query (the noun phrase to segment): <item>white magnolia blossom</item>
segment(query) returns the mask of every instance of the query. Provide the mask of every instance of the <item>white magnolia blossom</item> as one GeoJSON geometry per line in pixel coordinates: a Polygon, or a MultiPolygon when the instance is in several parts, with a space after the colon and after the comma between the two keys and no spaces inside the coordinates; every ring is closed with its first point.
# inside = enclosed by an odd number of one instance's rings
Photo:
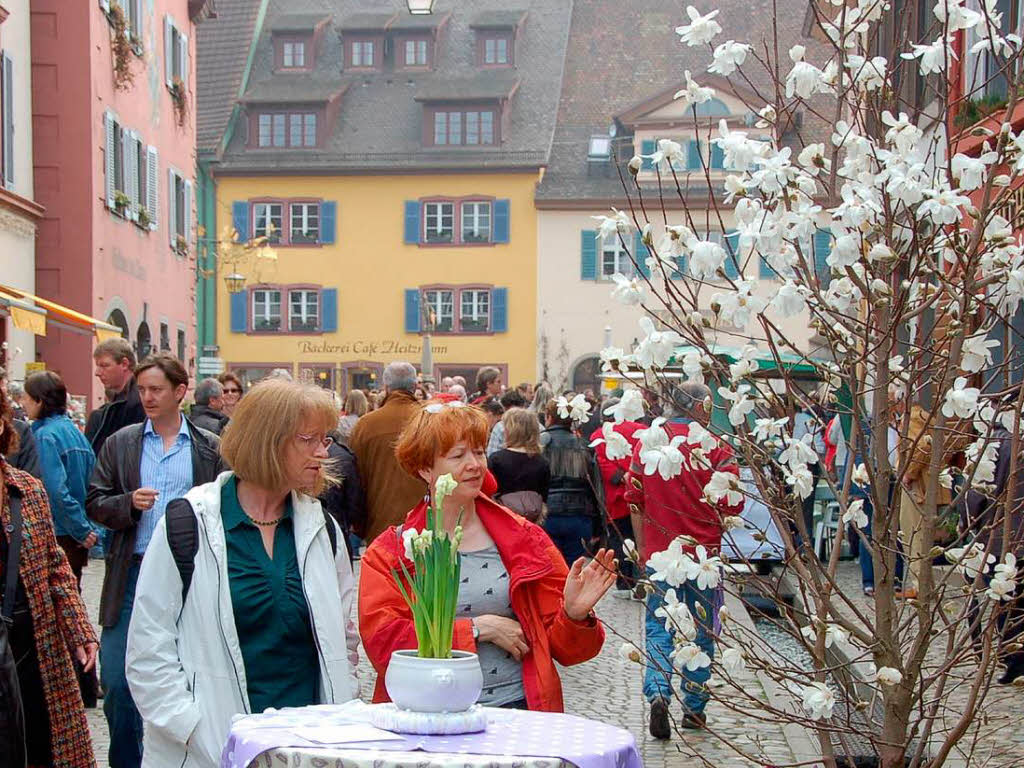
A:
{"type": "Polygon", "coordinates": [[[802,689],[802,704],[805,712],[812,720],[822,720],[830,718],[836,702],[835,694],[822,682],[814,682],[802,689]]]}
{"type": "Polygon", "coordinates": [[[639,322],[641,329],[645,335],[635,350],[633,357],[637,365],[644,369],[659,369],[665,367],[674,354],[676,347],[683,343],[682,337],[676,332],[672,330],[658,331],[650,317],[642,317],[639,322]]]}
{"type": "Polygon", "coordinates": [[[991,554],[986,554],[985,547],[981,542],[976,541],[967,546],[947,549],[945,553],[946,559],[957,567],[969,580],[973,581],[977,576],[986,574],[991,564],[996,562],[996,557],[991,554]]]}
{"type": "Polygon", "coordinates": [[[721,665],[731,677],[742,673],[746,668],[745,658],[743,653],[739,648],[729,647],[723,650],[721,654],[721,665]]]}
{"type": "Polygon", "coordinates": [[[791,280],[786,280],[780,287],[770,303],[771,308],[786,318],[795,316],[807,308],[806,299],[810,292],[806,286],[798,285],[791,280]]]}
{"type": "Polygon", "coordinates": [[[732,507],[740,504],[743,498],[738,477],[734,474],[729,472],[715,471],[710,480],[703,488],[704,496],[713,504],[718,504],[723,501],[728,506],[732,507]]]}
{"type": "Polygon", "coordinates": [[[858,88],[868,92],[880,89],[885,86],[888,63],[885,57],[877,56],[869,59],[856,55],[851,55],[847,57],[846,65],[852,75],[854,83],[858,88]]]}
{"type": "Polygon", "coordinates": [[[627,214],[623,211],[620,211],[612,207],[612,216],[599,215],[590,217],[598,222],[597,238],[603,239],[616,233],[619,237],[628,235],[632,228],[632,224],[627,214]]]}
{"type": "Polygon", "coordinates": [[[722,517],[722,525],[723,531],[729,531],[745,529],[747,525],[741,516],[733,515],[722,517]]]}
{"type": "Polygon", "coordinates": [[[743,171],[751,167],[757,157],[762,157],[767,148],[766,142],[749,139],[747,133],[743,131],[733,131],[729,129],[726,120],[722,119],[719,123],[717,138],[712,139],[724,152],[724,165],[726,169],[743,171]]]}
{"type": "Polygon", "coordinates": [[[951,168],[954,179],[956,179],[960,189],[966,191],[978,190],[984,184],[987,167],[998,159],[998,153],[989,150],[978,157],[970,157],[959,153],[953,156],[951,163],[951,168]]]}
{"type": "Polygon", "coordinates": [[[591,406],[583,394],[576,394],[571,400],[567,400],[565,396],[561,395],[557,398],[556,403],[557,410],[559,417],[563,419],[568,418],[577,423],[582,423],[588,420],[590,414],[591,406]]]}
{"type": "Polygon", "coordinates": [[[790,59],[795,63],[786,78],[786,95],[788,99],[796,96],[806,99],[817,93],[826,93],[831,90],[825,72],[811,64],[803,60],[805,52],[804,46],[796,45],[789,50],[790,59]]]}
{"type": "Polygon", "coordinates": [[[889,128],[884,138],[901,154],[910,154],[921,140],[924,133],[918,127],[911,122],[907,113],[901,112],[898,117],[893,116],[888,110],[884,110],[881,116],[883,124],[889,128]]]}
{"type": "Polygon", "coordinates": [[[690,448],[689,463],[693,466],[704,468],[710,468],[709,454],[719,446],[718,438],[697,421],[693,421],[687,426],[686,443],[690,448]]]}
{"type": "Polygon", "coordinates": [[[924,77],[933,74],[941,74],[945,72],[947,59],[950,62],[957,59],[951,39],[947,38],[946,40],[939,39],[928,45],[912,44],[913,52],[906,52],[901,54],[901,58],[908,60],[919,59],[919,73],[924,77]]]}
{"type": "Polygon", "coordinates": [[[857,485],[863,488],[867,488],[870,483],[870,476],[864,463],[858,463],[854,468],[852,472],[852,482],[857,485]]]}
{"type": "Polygon", "coordinates": [[[613,372],[616,368],[616,363],[627,359],[627,355],[622,348],[614,347],[607,347],[602,349],[599,354],[602,365],[601,372],[613,372]]]}
{"type": "Polygon", "coordinates": [[[780,464],[788,465],[794,471],[799,467],[804,467],[808,464],[817,464],[818,456],[812,445],[813,435],[807,432],[800,440],[791,439],[787,441],[785,449],[777,456],[780,464]]]}
{"type": "Polygon", "coordinates": [[[635,543],[632,539],[627,538],[623,540],[623,552],[626,557],[631,560],[635,560],[639,558],[639,553],[635,543]]]}
{"type": "Polygon", "coordinates": [[[708,68],[708,72],[727,77],[733,74],[737,68],[743,64],[750,49],[750,45],[729,40],[715,47],[713,58],[713,62],[708,68]]]}
{"type": "Polygon", "coordinates": [[[810,470],[804,465],[800,465],[788,472],[785,478],[787,484],[793,486],[794,491],[802,499],[808,498],[814,491],[815,482],[814,477],[810,470]]]}
{"type": "Polygon", "coordinates": [[[976,373],[987,367],[992,365],[992,350],[1000,347],[1000,342],[995,339],[989,339],[985,333],[968,337],[963,341],[960,368],[968,373],[976,373]]]}
{"type": "Polygon", "coordinates": [[[645,475],[652,475],[656,472],[666,481],[681,474],[684,457],[678,446],[685,441],[685,436],[678,435],[671,438],[667,444],[662,444],[652,448],[644,447],[639,453],[639,457],[643,465],[645,475]]]}
{"type": "Polygon", "coordinates": [[[667,589],[665,593],[661,607],[657,608],[654,613],[657,618],[665,619],[665,628],[667,632],[677,634],[686,640],[691,642],[696,638],[697,630],[696,623],[687,605],[679,600],[675,589],[667,589]]]}
{"type": "MultiPolygon", "coordinates": [[[[849,632],[836,624],[825,624],[824,633],[824,646],[826,649],[831,648],[836,642],[845,643],[849,641],[849,632]]],[[[801,629],[801,633],[808,641],[812,642],[816,641],[817,635],[817,631],[814,625],[809,624],[801,629]]]]}
{"type": "Polygon", "coordinates": [[[736,326],[745,327],[750,321],[753,314],[758,314],[764,311],[768,304],[767,300],[753,293],[757,284],[754,280],[739,279],[735,281],[735,288],[724,293],[717,293],[712,296],[712,300],[720,306],[719,315],[722,321],[736,326]]]}
{"type": "Polygon", "coordinates": [[[865,529],[869,524],[869,518],[864,510],[865,502],[863,499],[857,499],[850,502],[847,507],[847,511],[842,516],[842,522],[846,524],[852,523],[861,529],[865,529]]]}
{"type": "Polygon", "coordinates": [[[676,647],[670,655],[674,665],[679,670],[685,669],[692,672],[711,665],[711,660],[710,656],[694,643],[687,643],[676,647]]]}
{"type": "Polygon", "coordinates": [[[730,422],[734,427],[744,423],[748,414],[754,410],[756,404],[754,400],[747,396],[751,389],[750,385],[742,384],[737,387],[735,391],[729,389],[724,387],[719,387],[718,392],[723,399],[730,401],[732,405],[729,410],[728,417],[730,422]]]}
{"type": "Polygon", "coordinates": [[[735,362],[730,364],[729,369],[730,380],[735,383],[757,372],[759,366],[756,358],[757,354],[757,347],[748,344],[743,348],[739,359],[735,362]]]}
{"type": "Polygon", "coordinates": [[[1003,562],[998,563],[994,569],[994,575],[988,586],[986,593],[989,598],[996,601],[1008,601],[1015,598],[1017,570],[1016,558],[1013,553],[1005,553],[1003,562]]]}
{"type": "Polygon", "coordinates": [[[952,32],[963,29],[970,29],[977,25],[982,19],[981,15],[977,12],[963,7],[964,0],[937,0],[932,12],[939,23],[948,25],[948,31],[952,32]]]}
{"type": "Polygon", "coordinates": [[[680,143],[669,139],[658,139],[656,147],[656,151],[650,155],[641,157],[649,157],[653,166],[661,168],[666,171],[675,166],[685,165],[686,157],[680,143]]]}
{"type": "Polygon", "coordinates": [[[785,429],[789,421],[788,417],[783,417],[778,419],[762,418],[756,419],[754,428],[752,431],[755,440],[761,443],[777,438],[784,440],[786,439],[785,429]]]}
{"type": "Polygon", "coordinates": [[[698,589],[702,590],[713,589],[717,587],[721,580],[721,559],[717,556],[709,556],[706,548],[699,544],[695,548],[695,557],[692,559],[688,578],[696,582],[698,589]]]}
{"type": "Polygon", "coordinates": [[[900,684],[903,679],[903,675],[899,670],[892,667],[884,666],[877,670],[874,677],[881,685],[894,686],[900,684]]]}
{"type": "Polygon", "coordinates": [[[925,190],[926,201],[919,206],[918,213],[922,216],[930,216],[937,225],[951,225],[957,223],[961,217],[964,208],[970,205],[970,199],[953,190],[945,188],[943,189],[931,189],[925,190]]]}
{"type": "Polygon", "coordinates": [[[715,97],[715,92],[713,88],[701,86],[693,80],[689,71],[684,71],[685,87],[674,94],[674,98],[678,100],[682,100],[684,109],[689,109],[694,106],[704,103],[715,97]]]}
{"type": "Polygon", "coordinates": [[[695,237],[688,243],[690,254],[688,262],[688,269],[692,277],[698,280],[716,280],[717,273],[723,268],[727,255],[722,245],[714,241],[702,240],[695,237]]]}
{"type": "Polygon", "coordinates": [[[641,651],[635,644],[624,642],[619,646],[618,657],[621,663],[642,663],[643,659],[643,655],[641,651]]]}
{"type": "Polygon", "coordinates": [[[630,443],[623,435],[615,431],[612,422],[603,423],[601,431],[602,437],[594,439],[590,444],[590,447],[595,447],[603,443],[606,445],[606,455],[609,461],[616,461],[631,456],[632,450],[630,443]]]}
{"type": "Polygon", "coordinates": [[[946,392],[944,403],[942,407],[942,414],[948,418],[956,417],[968,419],[972,418],[978,409],[978,399],[980,395],[980,389],[967,386],[968,380],[963,377],[957,377],[954,382],[954,386],[946,392]]]}
{"type": "Polygon", "coordinates": [[[644,402],[642,392],[638,389],[627,389],[623,394],[618,403],[605,410],[605,415],[611,415],[616,423],[628,420],[636,420],[644,416],[644,402]]]}
{"type": "Polygon", "coordinates": [[[680,587],[687,579],[687,574],[689,570],[689,566],[682,550],[683,544],[682,540],[678,537],[671,542],[666,550],[652,553],[647,560],[648,567],[652,570],[651,579],[655,581],[662,582],[672,587],[680,587]]]}
{"type": "Polygon", "coordinates": [[[683,356],[682,363],[682,370],[688,381],[704,384],[704,366],[711,362],[704,353],[698,350],[690,350],[683,356]]]}
{"type": "Polygon", "coordinates": [[[638,278],[628,278],[620,273],[616,273],[611,276],[615,284],[611,291],[611,297],[618,302],[627,306],[636,306],[643,302],[645,295],[645,290],[644,286],[638,278]]]}
{"type": "Polygon", "coordinates": [[[716,9],[705,15],[701,15],[699,11],[692,6],[687,6],[686,11],[691,23],[677,27],[675,31],[680,37],[680,41],[686,43],[688,47],[702,46],[712,41],[714,37],[722,31],[721,27],[714,19],[720,11],[716,9]]]}

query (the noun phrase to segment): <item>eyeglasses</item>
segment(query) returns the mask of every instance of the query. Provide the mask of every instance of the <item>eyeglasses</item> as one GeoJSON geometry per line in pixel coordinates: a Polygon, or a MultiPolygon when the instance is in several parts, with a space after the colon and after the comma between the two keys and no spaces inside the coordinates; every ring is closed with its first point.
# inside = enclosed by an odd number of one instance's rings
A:
{"type": "Polygon", "coordinates": [[[232,388],[223,389],[224,394],[241,394],[242,389],[232,388]]]}
{"type": "Polygon", "coordinates": [[[308,435],[298,434],[294,437],[303,449],[310,453],[314,453],[318,447],[322,447],[327,450],[335,443],[334,439],[329,435],[322,437],[315,435],[308,435]]]}

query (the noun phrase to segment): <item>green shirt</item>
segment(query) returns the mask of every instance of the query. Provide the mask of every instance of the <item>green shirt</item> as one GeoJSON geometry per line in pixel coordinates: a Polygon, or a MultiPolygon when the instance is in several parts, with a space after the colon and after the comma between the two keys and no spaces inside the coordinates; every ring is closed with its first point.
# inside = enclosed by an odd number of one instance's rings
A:
{"type": "Polygon", "coordinates": [[[238,500],[236,479],[233,475],[221,490],[221,513],[225,531],[229,581],[235,623],[245,667],[250,708],[254,714],[269,708],[296,707],[318,703],[319,663],[309,610],[303,590],[295,545],[291,500],[287,501],[282,519],[275,531],[272,560],[267,554],[258,528],[245,514],[238,500]]]}

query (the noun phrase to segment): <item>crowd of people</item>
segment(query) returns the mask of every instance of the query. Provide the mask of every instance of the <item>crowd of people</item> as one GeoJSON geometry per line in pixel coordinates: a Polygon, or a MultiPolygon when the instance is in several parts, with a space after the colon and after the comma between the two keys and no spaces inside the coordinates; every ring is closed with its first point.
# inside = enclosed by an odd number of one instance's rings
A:
{"type": "MultiPolygon", "coordinates": [[[[248,387],[232,372],[198,382],[188,408],[189,375],[176,358],[160,353],[137,363],[129,343],[116,338],[95,348],[95,370],[108,396],[80,430],[68,416],[68,392],[58,373],[30,374],[16,403],[0,387],[0,524],[0,587],[20,684],[28,765],[94,766],[85,710],[101,696],[110,734],[110,766],[215,766],[233,716],[276,707],[345,702],[358,696],[356,647],[360,641],[378,676],[374,701],[387,700],[383,680],[392,651],[415,646],[414,621],[393,576],[404,556],[402,530],[422,527],[434,480],[450,472],[459,484],[442,509],[446,529],[462,524],[462,570],[453,648],[478,652],[485,672],[483,705],[561,711],[563,698],[557,667],[594,658],[606,638],[593,606],[606,594],[646,602],[644,694],[650,703],[650,733],[668,739],[677,674],[681,678],[682,728],[704,728],[710,668],[672,665],[673,636],[663,619],[667,603],[686,604],[695,620],[695,646],[712,659],[719,594],[690,580],[677,587],[656,580],[646,560],[673,544],[699,559],[719,553],[725,517],[741,513],[743,503],[710,502],[703,491],[715,472],[740,473],[727,441],[678,441],[683,472],[670,479],[644,471],[639,430],[661,429],[667,441],[709,424],[710,389],[695,382],[667,384],[637,421],[614,421],[618,391],[598,400],[590,393],[556,393],[545,383],[505,388],[498,368],[481,368],[471,395],[459,377],[444,378],[436,389],[407,362],[392,362],[383,372],[381,392],[352,391],[341,404],[331,393],[277,371],[248,387]],[[79,594],[90,550],[101,550],[105,559],[97,638],[79,594]],[[352,564],[361,558],[358,585],[352,564]]],[[[839,419],[810,409],[796,420],[831,470],[860,458],[846,455],[839,419]]],[[[975,516],[985,515],[984,503],[972,498],[975,516]]]]}

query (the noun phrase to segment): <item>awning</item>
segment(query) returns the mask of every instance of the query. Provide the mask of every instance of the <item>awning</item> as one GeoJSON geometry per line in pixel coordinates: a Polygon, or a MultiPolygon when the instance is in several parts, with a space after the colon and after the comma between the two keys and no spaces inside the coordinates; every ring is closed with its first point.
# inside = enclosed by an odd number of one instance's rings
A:
{"type": "MultiPolygon", "coordinates": [[[[94,336],[98,342],[121,337],[121,328],[59,304],[15,288],[0,284],[0,296],[7,296],[17,301],[19,310],[44,315],[46,322],[62,329],[85,335],[94,336]],[[33,302],[35,306],[29,305],[27,301],[33,302]]],[[[12,319],[17,327],[21,327],[12,312],[12,319]]],[[[42,332],[33,329],[38,335],[45,335],[45,327],[42,332]]]]}
{"type": "Polygon", "coordinates": [[[11,295],[0,291],[0,305],[11,318],[14,326],[19,329],[33,332],[37,335],[46,336],[46,311],[34,306],[11,295]]]}

